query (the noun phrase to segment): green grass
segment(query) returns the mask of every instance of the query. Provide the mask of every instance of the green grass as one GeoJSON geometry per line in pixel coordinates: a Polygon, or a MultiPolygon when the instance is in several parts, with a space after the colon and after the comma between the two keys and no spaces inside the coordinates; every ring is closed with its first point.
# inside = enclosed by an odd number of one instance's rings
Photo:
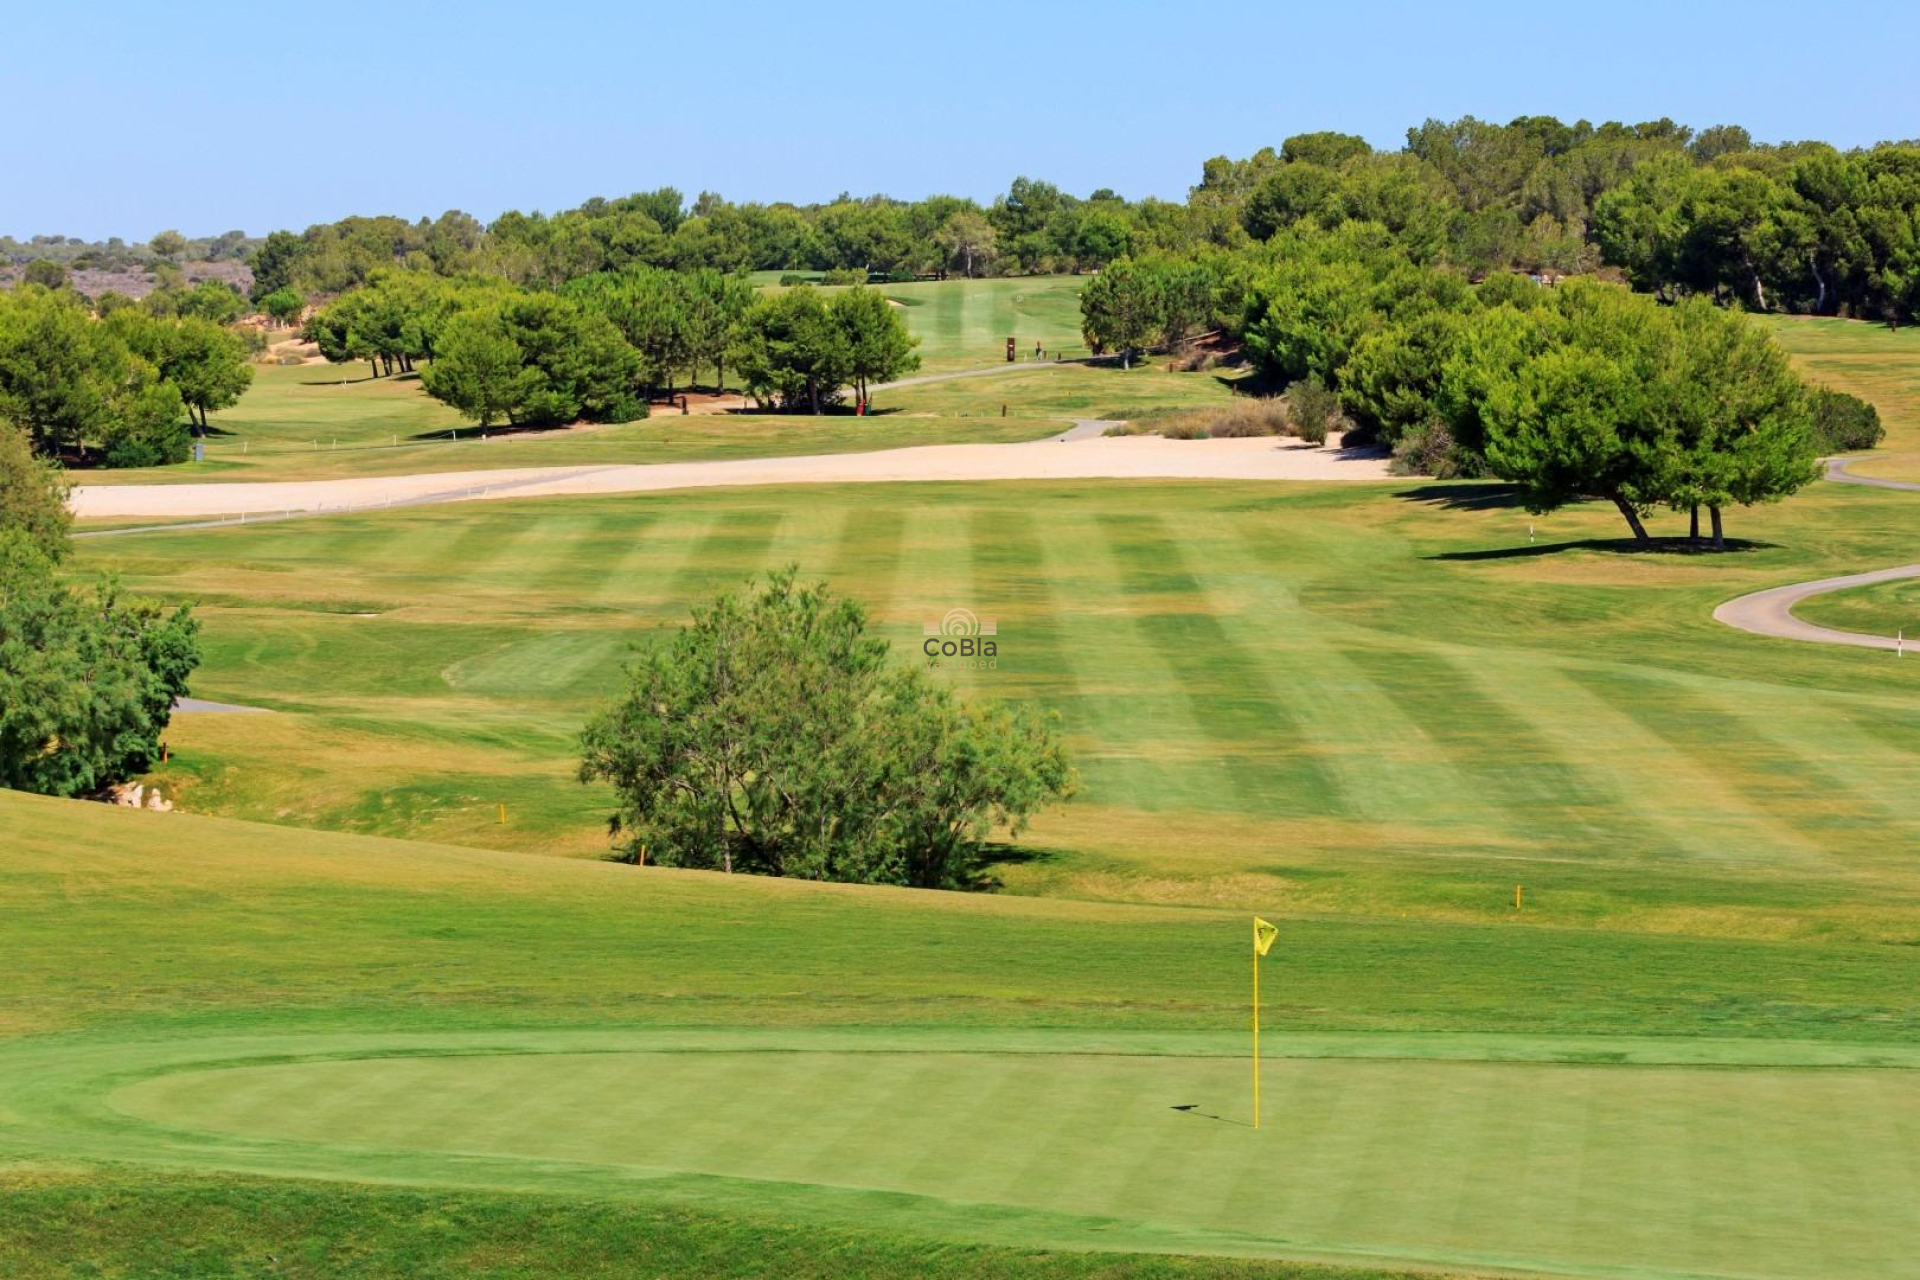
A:
{"type": "Polygon", "coordinates": [[[634,1276],[789,1277],[798,1280],[915,1276],[938,1280],[986,1280],[1010,1275],[1065,1280],[1411,1280],[1407,1273],[1255,1261],[1142,1255],[1052,1253],[901,1238],[855,1228],[820,1227],[763,1215],[721,1214],[635,1201],[316,1183],[296,1180],[154,1174],[10,1173],[0,1170],[7,1212],[0,1220],[0,1272],[12,1276],[131,1280],[187,1274],[201,1280],[354,1276],[359,1280],[540,1280],[557,1275],[593,1280],[631,1280],[634,1276]]]}
{"type": "MultiPolygon", "coordinates": [[[[1918,664],[1732,632],[1710,610],[1741,591],[1909,561],[1913,495],[1821,484],[1782,506],[1730,513],[1733,555],[1624,554],[1614,513],[1590,506],[1532,518],[1492,485],[1312,486],[1144,483],[815,487],[424,508],[275,526],[128,536],[85,544],[77,569],[116,569],[135,590],[200,601],[209,654],[196,693],[274,708],[269,716],[181,716],[160,781],[187,810],[165,816],[0,794],[0,923],[9,965],[0,1003],[0,1274],[598,1274],[619,1257],[644,1274],[1281,1275],[1232,1256],[1621,1276],[1920,1274],[1920,1072],[1918,664]],[[572,780],[575,730],[617,685],[620,657],[718,588],[788,561],[863,600],[904,658],[927,618],[963,604],[999,621],[999,667],[949,679],[1059,708],[1084,790],[1005,853],[1003,894],[925,894],[628,868],[585,857],[603,849],[608,796],[572,780]],[[1283,926],[1265,972],[1266,1126],[1245,1129],[1246,917],[1255,910],[1283,926]]],[[[1051,368],[900,392],[905,412],[958,414],[1002,387],[1035,415],[1107,416],[1230,395],[1212,376],[1051,368]]],[[[1869,330],[1816,323],[1788,333],[1800,359],[1849,389],[1898,384],[1899,364],[1869,330]]],[[[1886,610],[1894,591],[1805,607],[1886,610]]]]}
{"type": "Polygon", "coordinates": [[[1862,475],[1920,481],[1920,328],[1910,327],[1896,331],[1879,324],[1846,320],[1770,317],[1765,322],[1802,368],[1816,380],[1867,399],[1878,407],[1887,435],[1879,449],[1853,466],[1862,475]]]}
{"type": "Polygon", "coordinates": [[[901,307],[908,330],[921,338],[922,372],[931,373],[1005,364],[1006,339],[1014,338],[1019,359],[1030,361],[1036,341],[1043,343],[1048,360],[1058,351],[1073,356],[1088,354],[1080,332],[1079,295],[1088,277],[1045,276],[920,282],[875,286],[901,307]]]}
{"type": "MultiPolygon", "coordinates": [[[[34,1193],[0,1221],[0,1258],[28,1256],[55,1223],[119,1257],[286,1252],[317,1274],[331,1250],[449,1262],[550,1203],[562,1258],[591,1241],[633,1232],[671,1257],[706,1249],[698,1273],[744,1274],[744,1240],[767,1219],[797,1257],[840,1248],[855,1275],[933,1255],[958,1275],[1026,1267],[999,1248],[1147,1250],[1639,1274],[1911,1274],[1920,1234],[1908,1133],[1920,1003],[1906,948],[1830,942],[1784,943],[1545,928],[1294,916],[1276,899],[1283,939],[1267,963],[1265,1128],[1246,1129],[1245,914],[757,881],[266,828],[187,814],[156,815],[0,793],[10,964],[0,1029],[0,1183],[34,1193]],[[260,1183],[259,1175],[437,1188],[431,1196],[260,1183]],[[205,1237],[136,1230],[163,1210],[218,1220],[205,1237]],[[165,1184],[138,1171],[191,1171],[199,1180],[165,1184]],[[102,1223],[101,1200],[126,1206],[117,1231],[102,1223]]],[[[1037,1259],[1040,1274],[1084,1274],[1065,1261],[1037,1259]]]]}
{"type": "MultiPolygon", "coordinates": [[[[1289,915],[1267,969],[1265,1127],[1246,1129],[1246,914],[801,885],[292,831],[0,794],[11,963],[0,1024],[0,1185],[27,1191],[0,1223],[0,1258],[39,1259],[54,1231],[125,1261],[105,1274],[155,1274],[154,1258],[207,1275],[283,1250],[300,1275],[394,1268],[527,1267],[505,1225],[548,1216],[554,1270],[593,1275],[589,1244],[635,1239],[668,1270],[745,1275],[762,1221],[799,1260],[845,1255],[845,1274],[1103,1273],[1032,1249],[1120,1249],[1640,1274],[1912,1274],[1920,1223],[1907,1143],[1920,1007],[1905,947],[1772,942],[1289,915]],[[312,1178],[433,1189],[325,1192],[312,1178]]],[[[1211,1268],[1118,1261],[1115,1274],[1213,1274],[1211,1268]]]]}
{"type": "Polygon", "coordinates": [[[1761,545],[1726,557],[1621,555],[1612,513],[1591,506],[1537,519],[1480,489],[1141,484],[846,487],[453,506],[270,527],[128,536],[86,544],[81,566],[116,569],[134,589],[202,603],[208,655],[197,694],[277,709],[271,717],[180,717],[162,781],[187,808],[271,821],[546,852],[600,852],[609,797],[573,780],[576,728],[615,688],[626,647],[683,618],[690,602],[789,561],[864,602],[905,659],[927,619],[962,605],[1000,620],[999,669],[958,675],[967,689],[1036,700],[1059,710],[1084,776],[1080,799],[1037,823],[1003,877],[1018,892],[1202,903],[1284,899],[1317,910],[1495,919],[1523,880],[1543,921],[1766,936],[1920,937],[1920,885],[1908,853],[1920,828],[1920,798],[1909,785],[1919,668],[1731,632],[1709,618],[1717,602],[1759,587],[1900,561],[1907,495],[1821,485],[1788,505],[1731,516],[1731,532],[1761,545]]]}
{"type": "Polygon", "coordinates": [[[1920,641],[1920,580],[1908,579],[1840,590],[1809,598],[1795,607],[1794,615],[1816,624],[1843,630],[1888,636],[1901,632],[1920,641]]]}
{"type": "Polygon", "coordinates": [[[1192,373],[1171,373],[1162,365],[1142,365],[1129,370],[1108,366],[1093,367],[1067,364],[1020,367],[1003,374],[925,384],[883,393],[879,404],[911,413],[947,416],[997,415],[1004,404],[1010,413],[1055,418],[1129,418],[1145,412],[1185,409],[1228,403],[1238,374],[1227,370],[1192,373]]]}
{"type": "Polygon", "coordinates": [[[848,452],[936,443],[1010,442],[1040,438],[1064,428],[1064,416],[1025,407],[1016,416],[903,414],[810,416],[766,415],[683,415],[667,409],[635,423],[526,434],[480,433],[420,391],[417,380],[351,378],[343,384],[324,366],[258,368],[255,385],[234,409],[216,417],[219,434],[206,441],[207,461],[156,468],[88,472],[76,478],[86,484],[135,484],[312,479],[543,466],[673,462],[848,452]]]}

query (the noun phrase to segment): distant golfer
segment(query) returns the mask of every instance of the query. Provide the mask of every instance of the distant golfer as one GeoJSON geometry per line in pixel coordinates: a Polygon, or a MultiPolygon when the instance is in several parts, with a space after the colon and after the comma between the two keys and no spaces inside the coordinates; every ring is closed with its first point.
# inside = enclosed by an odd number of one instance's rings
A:
{"type": "Polygon", "coordinates": [[[1041,342],[1036,341],[1034,352],[1034,358],[1037,362],[1043,358],[1043,347],[1041,342]]]}

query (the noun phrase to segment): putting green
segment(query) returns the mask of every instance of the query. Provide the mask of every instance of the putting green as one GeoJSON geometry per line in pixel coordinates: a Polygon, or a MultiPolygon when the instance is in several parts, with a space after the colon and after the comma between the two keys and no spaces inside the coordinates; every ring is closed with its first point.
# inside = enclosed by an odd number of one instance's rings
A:
{"type": "Polygon", "coordinates": [[[156,1163],[362,1179],[661,1195],[718,1194],[833,1216],[880,1217],[1021,1244],[1409,1260],[1593,1274],[1920,1275],[1919,1075],[1908,1054],[1838,1049],[1750,1046],[1370,1036],[1282,1039],[1265,1069],[1266,1127],[1247,1126],[1247,1062],[1219,1038],[818,1031],[266,1037],[81,1047],[45,1042],[0,1074],[0,1137],[61,1130],[61,1146],[156,1163]]]}

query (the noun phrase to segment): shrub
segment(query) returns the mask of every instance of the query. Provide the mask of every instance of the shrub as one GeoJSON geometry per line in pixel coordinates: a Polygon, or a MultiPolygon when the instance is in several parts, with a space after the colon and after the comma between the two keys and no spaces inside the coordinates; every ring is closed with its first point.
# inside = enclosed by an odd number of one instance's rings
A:
{"type": "Polygon", "coordinates": [[[822,284],[830,286],[840,286],[864,284],[868,282],[868,272],[857,268],[835,268],[824,272],[820,279],[822,284]]]}
{"type": "Polygon", "coordinates": [[[1883,439],[1885,432],[1875,406],[1856,396],[1826,388],[1816,388],[1813,395],[1814,427],[1818,446],[1824,453],[1840,453],[1873,448],[1883,439]]]}
{"type": "Polygon", "coordinates": [[[1213,436],[1227,438],[1274,436],[1287,434],[1291,426],[1286,401],[1278,396],[1237,401],[1212,416],[1209,429],[1213,436]]]}
{"type": "MultiPolygon", "coordinates": [[[[1070,795],[1075,779],[1053,719],[1031,708],[961,699],[918,666],[893,663],[885,640],[868,633],[864,610],[816,585],[803,587],[790,567],[745,596],[721,595],[628,669],[625,697],[593,716],[582,735],[581,779],[609,781],[618,797],[616,858],[670,865],[827,880],[948,888],[976,886],[991,856],[987,841],[997,828],[1017,833],[1035,812],[1070,795]]],[[[967,652],[991,660],[993,641],[966,637],[967,652]]]]}
{"type": "Polygon", "coordinates": [[[1345,429],[1346,422],[1341,412],[1339,397],[1316,376],[1310,375],[1290,386],[1285,396],[1286,411],[1294,433],[1302,439],[1317,445],[1324,444],[1331,433],[1345,429]]]}
{"type": "Polygon", "coordinates": [[[1435,418],[1405,431],[1393,445],[1390,469],[1395,475],[1420,475],[1443,479],[1470,477],[1485,474],[1478,460],[1454,440],[1445,423],[1435,418]]]}

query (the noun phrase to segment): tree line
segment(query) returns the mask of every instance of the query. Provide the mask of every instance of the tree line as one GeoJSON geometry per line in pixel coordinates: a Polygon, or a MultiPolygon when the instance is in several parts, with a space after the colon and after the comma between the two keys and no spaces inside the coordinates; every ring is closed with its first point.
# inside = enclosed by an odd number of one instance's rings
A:
{"type": "Polygon", "coordinates": [[[395,267],[449,276],[494,275],[525,287],[558,288],[571,280],[639,265],[675,270],[832,272],[839,283],[881,277],[1099,271],[1121,258],[1246,247],[1293,228],[1368,222],[1384,226],[1421,261],[1446,262],[1477,277],[1501,269],[1573,275],[1616,266],[1641,289],[1738,295],[1747,305],[1906,322],[1920,301],[1920,140],[1845,151],[1817,141],[1762,143],[1737,124],[1695,130],[1667,118],[1630,124],[1524,116],[1502,124],[1467,116],[1410,127],[1400,149],[1376,150],[1363,137],[1332,132],[1297,134],[1245,158],[1211,157],[1183,201],[1125,198],[1106,188],[1082,197],[1024,175],[988,203],[946,194],[915,200],[844,194],[821,204],[734,202],[707,191],[690,201],[672,187],[585,202],[557,213],[510,211],[487,223],[456,209],[433,219],[359,215],[253,240],[236,231],[195,241],[166,230],[142,245],[86,245],[56,235],[0,244],[13,261],[172,263],[189,256],[245,258],[253,273],[253,299],[332,297],[395,267]]]}
{"type": "Polygon", "coordinates": [[[1651,540],[1643,518],[1658,506],[1688,512],[1694,537],[1704,508],[1715,545],[1724,545],[1723,510],[1784,497],[1815,478],[1817,455],[1877,444],[1882,430],[1873,407],[1847,394],[1804,385],[1777,344],[1744,314],[1703,293],[1666,300],[1596,279],[1569,279],[1556,285],[1505,272],[1475,282],[1465,271],[1429,260],[1378,221],[1346,221],[1333,228],[1294,225],[1245,250],[1121,260],[1083,293],[1083,326],[1090,344],[1118,349],[1176,342],[1205,326],[1236,338],[1264,387],[1324,390],[1347,420],[1349,442],[1385,444],[1403,472],[1458,476],[1490,475],[1516,482],[1530,509],[1541,512],[1590,496],[1613,502],[1639,542],[1651,540]]]}
{"type": "Polygon", "coordinates": [[[21,432],[34,450],[45,456],[117,467],[154,466],[186,459],[194,432],[208,428],[207,414],[233,405],[252,381],[248,342],[222,319],[241,305],[233,290],[210,284],[177,293],[161,292],[142,305],[111,296],[92,306],[72,291],[26,284],[0,295],[0,420],[21,432]]]}
{"type": "Polygon", "coordinates": [[[385,270],[310,317],[304,332],[330,361],[366,361],[375,377],[419,369],[423,388],[479,425],[546,426],[581,420],[615,423],[645,416],[649,400],[672,393],[711,369],[714,389],[723,389],[730,368],[763,408],[822,412],[840,402],[849,387],[863,404],[870,386],[918,367],[915,343],[890,303],[876,291],[859,285],[828,297],[807,285],[759,296],[744,277],[706,269],[684,272],[632,266],[576,279],[557,291],[521,288],[494,276],[469,276],[453,281],[426,271],[385,270]]]}
{"type": "Polygon", "coordinates": [[[990,203],[943,195],[909,201],[878,195],[812,204],[734,203],[708,191],[689,202],[672,187],[593,201],[553,214],[509,212],[487,224],[456,210],[432,220],[361,216],[270,235],[252,253],[256,300],[283,289],[327,296],[365,283],[376,270],[399,266],[453,276],[477,272],[544,288],[637,264],[676,270],[836,272],[845,280],[952,273],[969,275],[1099,271],[1121,258],[1243,248],[1290,229],[1367,222],[1384,226],[1421,261],[1445,262],[1477,276],[1502,269],[1576,275],[1615,265],[1645,289],[1739,292],[1753,305],[1898,320],[1916,311],[1920,142],[1893,143],[1847,152],[1819,142],[1759,143],[1737,124],[1695,130],[1666,118],[1633,124],[1526,116],[1501,125],[1467,116],[1410,127],[1403,148],[1378,151],[1358,135],[1301,133],[1243,159],[1212,157],[1183,201],[1124,198],[1105,188],[1080,198],[1042,180],[1020,177],[990,203]]]}

